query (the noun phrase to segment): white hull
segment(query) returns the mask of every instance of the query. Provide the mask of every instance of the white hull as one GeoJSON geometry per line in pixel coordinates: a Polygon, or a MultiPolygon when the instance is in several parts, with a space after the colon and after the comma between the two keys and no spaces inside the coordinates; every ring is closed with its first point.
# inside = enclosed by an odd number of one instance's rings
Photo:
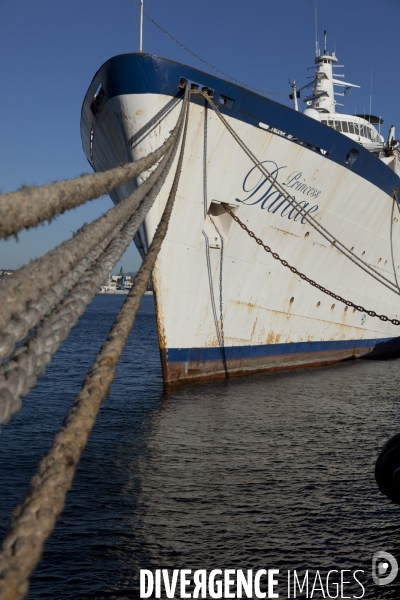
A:
{"type": "MultiPolygon", "coordinates": [[[[181,178],[169,228],[153,274],[160,345],[165,380],[170,382],[184,379],[225,375],[227,371],[235,373],[321,363],[378,352],[400,333],[398,327],[354,310],[324,294],[302,280],[261,248],[226,214],[218,215],[218,203],[212,208],[214,225],[208,214],[212,202],[225,202],[235,207],[236,214],[259,237],[284,259],[321,285],[356,304],[394,318],[400,318],[400,298],[368,275],[331,245],[296,213],[265,180],[210,108],[205,109],[204,98],[191,103],[188,134],[181,178]],[[221,273],[221,241],[215,225],[222,235],[224,244],[221,273]],[[221,342],[221,305],[223,338],[221,342]]],[[[391,196],[369,181],[324,156],[284,137],[225,114],[226,119],[251,150],[306,209],[344,244],[394,282],[400,272],[399,213],[391,196]]],[[[151,93],[117,95],[108,100],[99,115],[93,140],[92,157],[96,170],[105,170],[123,162],[136,160],[154,150],[167,138],[177,119],[181,105],[178,101],[166,118],[153,129],[148,129],[148,121],[174,99],[169,95],[151,93]]],[[[141,234],[144,251],[151,241],[167,200],[174,172],[173,167],[157,200],[146,219],[141,234]]],[[[113,201],[119,201],[133,190],[129,185],[114,192],[113,201]]]]}

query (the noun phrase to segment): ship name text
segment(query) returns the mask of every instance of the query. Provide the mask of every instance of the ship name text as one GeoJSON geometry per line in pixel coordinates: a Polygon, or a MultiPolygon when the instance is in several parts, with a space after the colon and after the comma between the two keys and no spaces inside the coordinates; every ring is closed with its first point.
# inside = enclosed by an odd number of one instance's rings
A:
{"type": "MultiPolygon", "coordinates": [[[[280,167],[273,161],[266,160],[259,164],[265,164],[270,174],[267,178],[262,173],[261,178],[257,178],[259,171],[256,165],[246,175],[243,182],[243,191],[248,195],[243,199],[236,198],[236,201],[248,205],[254,205],[259,204],[261,209],[265,209],[271,213],[278,213],[282,217],[286,217],[295,221],[300,221],[305,224],[304,212],[300,215],[299,208],[305,210],[307,215],[318,211],[319,205],[313,205],[304,199],[300,201],[294,196],[291,197],[299,204],[295,208],[289,202],[274,186],[280,172],[287,168],[287,166],[280,167]]],[[[286,181],[283,185],[299,194],[315,199],[319,197],[321,191],[310,185],[305,180],[301,171],[296,171],[287,176],[286,181]]]]}

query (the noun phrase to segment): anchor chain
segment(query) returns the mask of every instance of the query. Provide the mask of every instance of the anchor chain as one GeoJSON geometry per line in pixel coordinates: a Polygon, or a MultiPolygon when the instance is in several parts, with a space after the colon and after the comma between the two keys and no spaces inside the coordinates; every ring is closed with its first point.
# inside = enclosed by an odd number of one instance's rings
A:
{"type": "Polygon", "coordinates": [[[293,273],[299,276],[303,280],[307,282],[317,289],[335,299],[360,312],[362,312],[372,317],[377,317],[384,322],[388,321],[394,325],[399,326],[400,324],[400,320],[390,318],[385,315],[378,315],[375,311],[369,310],[348,300],[333,292],[309,278],[303,273],[283,259],[267,245],[251,230],[234,214],[227,204],[221,204],[230,215],[250,237],[254,239],[258,245],[262,246],[265,251],[271,254],[274,259],[279,261],[283,266],[289,269],[293,273]]]}
{"type": "MultiPolygon", "coordinates": [[[[370,276],[396,294],[400,295],[399,287],[352,251],[353,249],[348,248],[309,213],[296,200],[294,196],[290,196],[280,183],[272,178],[272,175],[265,167],[255,156],[229,124],[207,93],[203,91],[197,91],[196,93],[206,98],[215,113],[239,145],[258,169],[272,185],[293,208],[297,210],[299,215],[330,243],[335,245],[336,249],[340,252],[356,265],[370,276]]],[[[396,190],[392,190],[392,195],[395,191],[396,190]]]]}

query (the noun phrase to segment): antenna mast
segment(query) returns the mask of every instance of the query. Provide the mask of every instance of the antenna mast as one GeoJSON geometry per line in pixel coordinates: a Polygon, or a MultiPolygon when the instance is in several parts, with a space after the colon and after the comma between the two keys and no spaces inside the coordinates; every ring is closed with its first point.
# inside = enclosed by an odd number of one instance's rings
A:
{"type": "Polygon", "coordinates": [[[143,51],[143,0],[140,0],[140,35],[139,48],[139,52],[142,53],[143,51]]]}
{"type": "Polygon", "coordinates": [[[370,96],[370,116],[372,113],[372,65],[371,67],[371,79],[370,96]]]}
{"type": "Polygon", "coordinates": [[[315,0],[315,46],[316,54],[317,58],[319,55],[318,38],[318,34],[317,15],[317,0],[315,0]]]}

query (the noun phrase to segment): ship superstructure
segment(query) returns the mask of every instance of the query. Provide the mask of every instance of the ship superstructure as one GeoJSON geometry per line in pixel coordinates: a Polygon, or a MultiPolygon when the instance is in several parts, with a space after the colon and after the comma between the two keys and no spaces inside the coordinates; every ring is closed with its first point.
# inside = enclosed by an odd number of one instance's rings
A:
{"type": "MultiPolygon", "coordinates": [[[[339,113],[335,110],[337,106],[345,107],[336,100],[335,96],[346,97],[350,92],[352,88],[357,88],[361,86],[344,81],[344,74],[335,72],[334,69],[342,69],[345,65],[339,65],[335,52],[329,53],[327,49],[327,32],[324,30],[324,50],[322,55],[317,45],[315,61],[315,75],[314,80],[302,87],[301,91],[312,87],[312,93],[304,99],[308,106],[304,112],[307,116],[316,119],[326,126],[333,128],[361,145],[393,167],[399,175],[400,171],[398,156],[398,142],[394,140],[395,132],[393,125],[390,129],[387,142],[375,126],[380,127],[383,123],[383,118],[370,114],[358,114],[354,115],[339,113]],[[337,87],[341,91],[334,91],[337,87]],[[384,160],[392,156],[391,160],[384,160]]],[[[298,109],[297,96],[294,109],[298,109]]]]}

